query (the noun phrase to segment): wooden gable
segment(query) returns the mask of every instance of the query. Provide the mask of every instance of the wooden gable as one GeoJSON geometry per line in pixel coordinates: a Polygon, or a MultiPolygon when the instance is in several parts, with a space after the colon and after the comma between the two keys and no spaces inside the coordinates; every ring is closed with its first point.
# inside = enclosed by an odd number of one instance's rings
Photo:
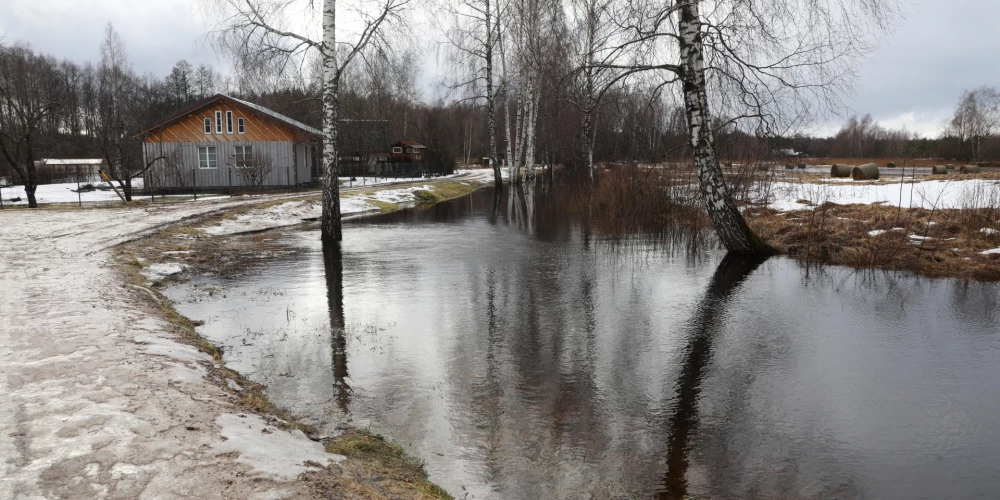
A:
{"type": "Polygon", "coordinates": [[[271,141],[296,141],[301,134],[289,126],[273,118],[221,98],[201,107],[196,108],[183,116],[176,117],[159,127],[154,128],[145,132],[145,143],[209,142],[248,142],[271,141]],[[233,112],[233,133],[227,133],[226,119],[227,110],[233,112]],[[221,112],[222,132],[218,132],[215,120],[217,111],[221,112]],[[204,119],[210,119],[211,133],[205,134],[204,119]],[[244,133],[240,135],[238,124],[240,118],[244,119],[244,133]]]}

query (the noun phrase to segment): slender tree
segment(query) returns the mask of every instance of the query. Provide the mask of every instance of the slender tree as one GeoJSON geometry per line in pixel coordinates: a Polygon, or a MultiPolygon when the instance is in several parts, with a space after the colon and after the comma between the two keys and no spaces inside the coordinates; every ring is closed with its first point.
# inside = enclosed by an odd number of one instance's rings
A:
{"type": "Polygon", "coordinates": [[[324,242],[342,241],[342,227],[338,180],[339,174],[338,156],[339,94],[342,76],[350,63],[361,53],[369,50],[392,51],[385,27],[391,25],[402,26],[404,18],[401,13],[412,0],[378,0],[377,8],[361,7],[355,10],[363,27],[355,42],[338,46],[336,28],[336,0],[323,0],[320,10],[322,39],[318,42],[307,35],[287,27],[291,23],[292,13],[304,10],[314,14],[317,5],[311,0],[302,5],[295,5],[297,1],[273,0],[209,0],[211,5],[223,13],[224,18],[215,34],[215,41],[219,47],[235,56],[239,67],[244,71],[287,73],[291,71],[300,71],[305,66],[309,52],[318,52],[321,58],[322,72],[323,137],[322,142],[323,190],[321,236],[324,242]]]}

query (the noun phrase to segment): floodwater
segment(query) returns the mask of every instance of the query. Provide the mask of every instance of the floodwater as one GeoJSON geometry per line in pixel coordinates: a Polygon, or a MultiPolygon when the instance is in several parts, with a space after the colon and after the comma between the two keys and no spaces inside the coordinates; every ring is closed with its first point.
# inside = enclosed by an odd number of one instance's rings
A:
{"type": "Polygon", "coordinates": [[[271,234],[299,251],[241,278],[200,278],[167,291],[184,315],[207,322],[198,331],[224,348],[226,364],[267,387],[271,399],[329,430],[344,419],[386,435],[425,463],[432,479],[458,498],[869,498],[888,499],[997,498],[1000,494],[1000,349],[996,285],[824,267],[809,269],[790,259],[774,258],[762,263],[723,257],[718,250],[678,251],[676,246],[636,242],[623,247],[600,241],[542,197],[513,205],[488,190],[446,204],[347,224],[343,247],[324,251],[314,230],[271,234]]]}

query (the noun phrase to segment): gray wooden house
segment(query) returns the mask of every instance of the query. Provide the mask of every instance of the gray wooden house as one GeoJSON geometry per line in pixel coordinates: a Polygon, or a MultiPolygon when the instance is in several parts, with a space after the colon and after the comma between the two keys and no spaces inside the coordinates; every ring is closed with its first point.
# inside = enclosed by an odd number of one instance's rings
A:
{"type": "Polygon", "coordinates": [[[266,160],[266,172],[262,169],[257,183],[267,187],[296,186],[312,181],[313,163],[321,136],[321,131],[261,106],[225,95],[219,94],[175,114],[138,133],[143,142],[143,151],[146,162],[155,162],[145,176],[146,187],[157,191],[196,188],[225,188],[254,185],[255,181],[247,174],[252,158],[258,164],[266,160]]]}

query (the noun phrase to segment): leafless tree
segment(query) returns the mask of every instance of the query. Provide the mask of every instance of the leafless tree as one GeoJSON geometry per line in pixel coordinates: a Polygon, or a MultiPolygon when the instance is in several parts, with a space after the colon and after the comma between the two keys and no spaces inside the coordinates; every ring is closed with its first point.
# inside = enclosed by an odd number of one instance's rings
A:
{"type": "Polygon", "coordinates": [[[453,87],[464,87],[471,91],[473,100],[484,99],[487,110],[487,130],[489,146],[489,158],[493,169],[495,186],[499,189],[502,185],[502,176],[497,144],[497,129],[496,122],[498,94],[495,84],[496,78],[494,74],[498,48],[501,36],[500,20],[504,10],[500,0],[460,0],[446,4],[452,14],[451,19],[452,24],[446,31],[447,41],[454,51],[456,65],[469,69],[467,77],[462,81],[452,84],[453,87]]]}
{"type": "Polygon", "coordinates": [[[987,137],[995,135],[1000,125],[1000,95],[995,88],[981,87],[972,91],[964,92],[945,133],[956,137],[959,141],[960,147],[967,150],[970,158],[974,161],[980,160],[982,144],[987,137]]]}
{"type": "Polygon", "coordinates": [[[252,150],[248,156],[236,157],[231,160],[231,167],[235,169],[238,175],[245,185],[257,188],[258,191],[262,191],[264,184],[273,170],[273,162],[271,157],[257,150],[252,150]]]}
{"type": "Polygon", "coordinates": [[[634,50],[647,57],[641,64],[607,64],[611,68],[652,71],[664,75],[664,82],[680,84],[676,91],[684,104],[689,140],[705,207],[723,245],[731,252],[748,254],[772,252],[771,248],[754,234],[733,201],[715,153],[713,117],[727,117],[719,126],[731,123],[760,135],[775,135],[822,109],[836,107],[844,90],[849,90],[857,63],[898,16],[897,0],[722,0],[708,3],[702,0],[626,0],[628,16],[618,21],[630,27],[634,50]]]}
{"type": "Polygon", "coordinates": [[[402,13],[411,0],[380,0],[359,5],[353,10],[364,28],[352,43],[337,45],[336,0],[323,0],[322,5],[316,0],[204,0],[223,16],[213,37],[219,47],[234,55],[239,65],[263,73],[271,71],[283,74],[293,68],[301,71],[310,52],[318,52],[322,58],[323,148],[323,209],[321,236],[324,241],[342,241],[342,230],[338,179],[339,173],[337,143],[339,115],[339,90],[343,73],[355,58],[371,51],[391,51],[387,26],[404,26],[402,13]],[[312,37],[315,33],[296,28],[296,21],[314,27],[319,18],[320,39],[312,37]]]}
{"type": "Polygon", "coordinates": [[[58,96],[52,94],[51,89],[44,84],[45,80],[51,77],[49,63],[44,57],[37,56],[24,46],[0,47],[0,153],[24,185],[29,208],[37,208],[36,192],[38,181],[35,166],[36,142],[48,119],[59,109],[58,96]]]}
{"type": "Polygon", "coordinates": [[[161,155],[143,155],[142,141],[133,135],[142,128],[142,109],[146,104],[142,102],[137,79],[128,60],[123,42],[110,23],[105,28],[105,40],[101,47],[101,62],[97,74],[97,115],[95,134],[106,163],[108,176],[120,186],[126,201],[131,201],[134,193],[133,180],[142,177],[160,159],[161,155]]]}

